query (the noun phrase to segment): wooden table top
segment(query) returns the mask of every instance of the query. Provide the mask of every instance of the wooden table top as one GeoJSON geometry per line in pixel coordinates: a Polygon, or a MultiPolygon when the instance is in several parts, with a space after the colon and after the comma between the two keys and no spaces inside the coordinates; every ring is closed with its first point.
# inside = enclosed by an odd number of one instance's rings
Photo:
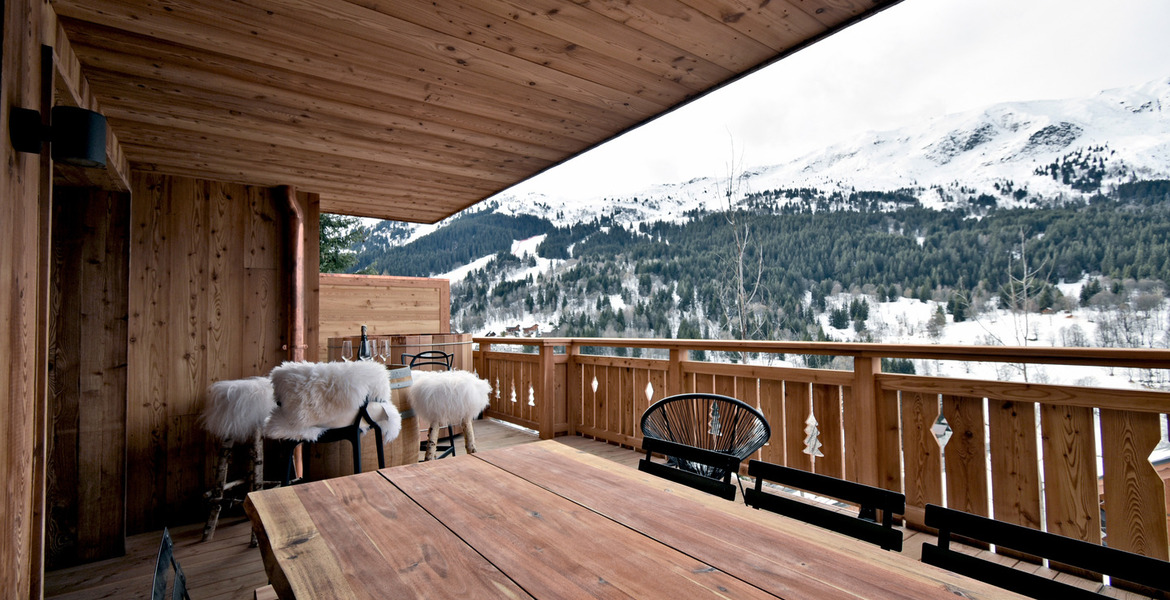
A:
{"type": "Polygon", "coordinates": [[[550,441],[546,441],[249,494],[246,508],[259,535],[269,579],[281,597],[314,598],[758,598],[1019,598],[1010,592],[796,521],[714,497],[550,441]]]}

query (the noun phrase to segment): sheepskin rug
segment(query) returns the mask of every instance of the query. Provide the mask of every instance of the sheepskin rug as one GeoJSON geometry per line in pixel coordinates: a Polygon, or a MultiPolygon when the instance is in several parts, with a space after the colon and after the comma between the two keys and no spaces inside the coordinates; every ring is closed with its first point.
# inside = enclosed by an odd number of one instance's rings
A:
{"type": "Polygon", "coordinates": [[[451,371],[412,371],[412,383],[409,393],[412,407],[420,418],[433,425],[461,424],[465,419],[474,417],[489,405],[490,384],[469,371],[453,370],[451,371]]]}
{"type": "Polygon", "coordinates": [[[361,406],[368,399],[367,412],[383,431],[383,442],[387,443],[397,437],[401,428],[401,415],[391,402],[389,373],[384,365],[370,361],[349,362],[285,362],[270,373],[278,408],[273,412],[265,432],[269,438],[314,441],[326,430],[351,425],[361,406]]]}
{"type": "Polygon", "coordinates": [[[210,385],[207,391],[206,403],[200,419],[205,429],[222,440],[245,440],[251,438],[257,429],[263,427],[267,422],[276,405],[272,383],[267,377],[258,376],[245,379],[219,381],[210,385]]]}

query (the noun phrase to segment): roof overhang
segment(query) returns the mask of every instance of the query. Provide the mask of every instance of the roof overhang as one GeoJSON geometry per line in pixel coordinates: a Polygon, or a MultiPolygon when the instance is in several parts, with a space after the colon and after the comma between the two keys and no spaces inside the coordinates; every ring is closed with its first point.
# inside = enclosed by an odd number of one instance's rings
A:
{"type": "Polygon", "coordinates": [[[166,0],[159,2],[112,0],[50,0],[91,89],[133,169],[263,185],[288,185],[320,194],[322,211],[416,222],[438,221],[899,1],[897,0],[658,0],[631,2],[540,0],[471,0],[464,2],[401,0],[166,0]]]}

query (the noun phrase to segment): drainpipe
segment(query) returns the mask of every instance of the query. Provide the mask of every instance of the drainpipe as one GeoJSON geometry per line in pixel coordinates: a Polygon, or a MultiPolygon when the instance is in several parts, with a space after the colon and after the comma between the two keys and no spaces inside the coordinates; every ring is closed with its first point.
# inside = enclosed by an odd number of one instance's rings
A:
{"type": "Polygon", "coordinates": [[[292,255],[289,309],[290,313],[289,318],[288,339],[291,345],[285,347],[289,352],[289,361],[304,361],[306,351],[304,318],[305,278],[304,235],[305,230],[304,213],[297,199],[295,186],[281,186],[291,214],[289,247],[292,255]]]}
{"type": "MultiPolygon", "coordinates": [[[[295,187],[286,185],[279,188],[283,194],[290,210],[289,245],[291,257],[290,274],[291,278],[290,287],[288,333],[289,344],[284,345],[289,354],[288,358],[292,361],[304,361],[306,348],[305,339],[304,314],[305,279],[304,234],[305,229],[304,214],[297,199],[295,187]]],[[[298,445],[294,452],[293,465],[297,477],[303,477],[302,445],[298,445]]]]}

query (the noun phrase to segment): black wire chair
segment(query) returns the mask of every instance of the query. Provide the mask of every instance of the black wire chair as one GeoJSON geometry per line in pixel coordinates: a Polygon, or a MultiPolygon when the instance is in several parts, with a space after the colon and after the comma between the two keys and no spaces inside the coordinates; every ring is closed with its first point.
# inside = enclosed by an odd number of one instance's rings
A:
{"type": "MultiPolygon", "coordinates": [[[[452,370],[454,354],[436,350],[429,350],[413,354],[403,354],[401,359],[413,369],[424,366],[434,366],[441,367],[445,370],[452,370]]],[[[456,436],[450,423],[447,427],[448,433],[445,444],[436,445],[436,450],[442,453],[437,457],[439,458],[455,455],[455,442],[456,436]]],[[[420,446],[420,451],[426,451],[427,441],[421,441],[420,446]]]]}
{"type": "Polygon", "coordinates": [[[740,464],[765,444],[770,437],[770,427],[760,411],[737,399],[717,394],[701,393],[687,393],[664,398],[647,409],[641,418],[642,444],[648,455],[638,463],[640,470],[731,500],[735,498],[735,488],[730,481],[732,473],[738,474],[740,464]],[[655,451],[667,457],[666,463],[652,462],[651,457],[655,451]]]}
{"type": "Polygon", "coordinates": [[[151,600],[167,600],[168,575],[172,570],[174,575],[171,587],[171,600],[190,600],[185,575],[173,554],[174,546],[168,529],[164,528],[159,551],[157,555],[152,585],[151,600]]]}

